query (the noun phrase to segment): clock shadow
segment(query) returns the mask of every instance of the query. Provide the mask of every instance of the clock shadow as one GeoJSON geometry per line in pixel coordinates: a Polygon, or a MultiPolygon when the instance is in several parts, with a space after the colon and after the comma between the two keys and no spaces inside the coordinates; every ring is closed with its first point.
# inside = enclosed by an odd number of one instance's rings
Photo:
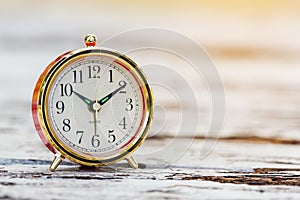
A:
{"type": "MultiPolygon", "coordinates": [[[[73,165],[71,166],[69,165],[66,167],[57,168],[55,171],[64,172],[62,171],[69,172],[73,171],[82,172],[117,172],[123,169],[134,169],[127,163],[117,163],[117,164],[101,166],[96,167],[92,166],[79,165],[73,165]]],[[[147,165],[140,163],[138,169],[145,169],[147,165]]]]}

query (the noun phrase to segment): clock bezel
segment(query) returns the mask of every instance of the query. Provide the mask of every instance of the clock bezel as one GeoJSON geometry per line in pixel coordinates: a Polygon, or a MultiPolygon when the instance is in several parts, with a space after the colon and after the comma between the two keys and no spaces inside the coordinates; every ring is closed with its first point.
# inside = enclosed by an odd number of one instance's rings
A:
{"type": "Polygon", "coordinates": [[[143,142],[147,135],[152,122],[153,114],[153,97],[151,88],[145,75],[135,62],[125,55],[109,49],[94,47],[83,48],[67,52],[59,57],[49,64],[40,77],[34,91],[32,103],[32,110],[34,122],[39,135],[46,146],[54,153],[58,153],[65,158],[77,163],[90,166],[95,166],[111,164],[127,158],[133,154],[143,142]],[[72,60],[88,56],[107,56],[116,60],[125,65],[137,80],[141,87],[141,91],[144,96],[144,121],[138,131],[137,136],[125,149],[112,156],[104,158],[97,158],[84,155],[80,155],[76,152],[75,152],[57,139],[55,131],[51,127],[47,107],[49,92],[55,78],[72,60]]]}

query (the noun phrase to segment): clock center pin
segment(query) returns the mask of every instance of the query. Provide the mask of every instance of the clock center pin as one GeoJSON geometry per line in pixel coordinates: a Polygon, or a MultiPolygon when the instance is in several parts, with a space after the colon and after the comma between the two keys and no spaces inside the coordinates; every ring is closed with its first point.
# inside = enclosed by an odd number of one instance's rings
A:
{"type": "Polygon", "coordinates": [[[95,111],[99,111],[101,109],[101,105],[97,102],[96,101],[93,105],[94,112],[95,111]]]}

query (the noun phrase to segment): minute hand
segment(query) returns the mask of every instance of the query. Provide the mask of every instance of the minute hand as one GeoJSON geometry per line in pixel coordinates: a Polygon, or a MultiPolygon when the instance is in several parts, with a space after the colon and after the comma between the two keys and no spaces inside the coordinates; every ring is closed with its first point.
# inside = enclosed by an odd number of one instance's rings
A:
{"type": "Polygon", "coordinates": [[[125,88],[126,84],[123,85],[109,94],[104,97],[98,101],[98,102],[101,106],[107,102],[109,100],[116,94],[121,90],[124,88],[125,88]]]}

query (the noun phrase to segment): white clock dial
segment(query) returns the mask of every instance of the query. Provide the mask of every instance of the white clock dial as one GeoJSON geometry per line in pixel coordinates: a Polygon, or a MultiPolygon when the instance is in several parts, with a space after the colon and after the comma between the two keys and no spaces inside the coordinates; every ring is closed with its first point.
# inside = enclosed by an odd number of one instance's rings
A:
{"type": "Polygon", "coordinates": [[[118,61],[107,57],[86,57],[69,63],[59,73],[52,83],[48,100],[49,117],[52,128],[61,142],[74,151],[81,154],[90,155],[97,157],[113,155],[124,149],[139,137],[140,128],[143,126],[145,115],[144,97],[141,87],[143,87],[133,73],[118,61]]]}
{"type": "Polygon", "coordinates": [[[98,166],[110,164],[126,159],[132,168],[138,168],[138,164],[132,155],[144,141],[152,122],[153,112],[153,97],[151,88],[143,72],[134,61],[125,55],[114,50],[96,47],[97,37],[93,34],[87,34],[84,39],[86,47],[73,50],[64,53],[59,56],[48,65],[40,76],[35,86],[32,98],[32,115],[35,127],[42,141],[49,150],[55,154],[54,158],[50,166],[50,170],[54,171],[64,158],[81,165],[92,166],[98,166]]]}

